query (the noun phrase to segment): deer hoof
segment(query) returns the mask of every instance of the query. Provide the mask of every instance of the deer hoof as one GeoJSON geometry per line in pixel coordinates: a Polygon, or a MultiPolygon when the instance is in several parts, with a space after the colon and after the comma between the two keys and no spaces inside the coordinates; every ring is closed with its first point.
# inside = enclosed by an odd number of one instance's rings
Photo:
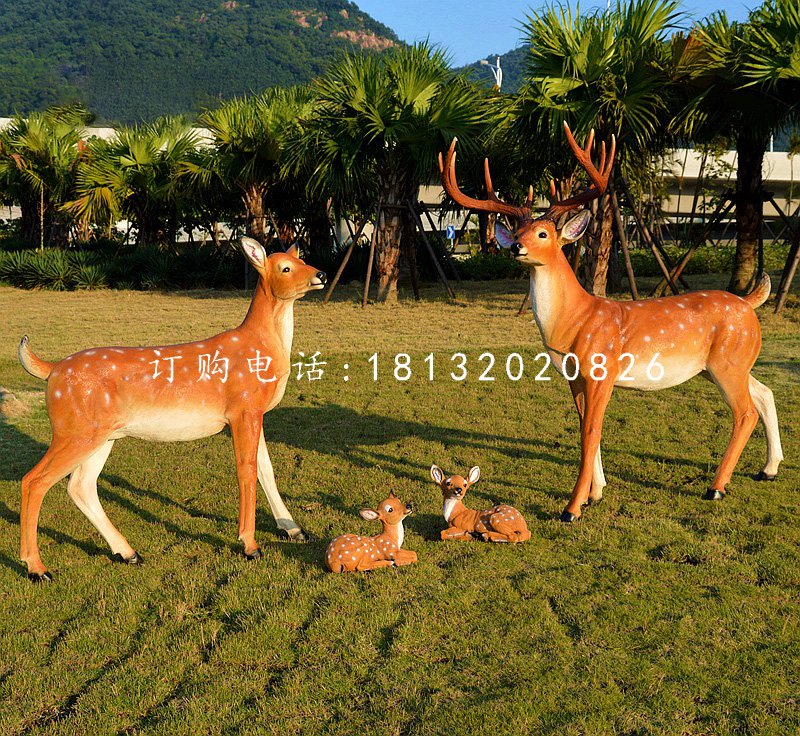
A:
{"type": "Polygon", "coordinates": [[[600,495],[596,497],[589,496],[587,501],[587,505],[590,506],[597,505],[602,502],[603,497],[604,496],[600,495]]]}
{"type": "Polygon", "coordinates": [[[285,530],[281,530],[283,535],[288,539],[292,541],[299,542],[305,542],[309,541],[309,536],[301,529],[292,532],[285,530]]]}
{"type": "Polygon", "coordinates": [[[47,571],[41,574],[37,573],[28,573],[28,578],[31,582],[36,583],[49,583],[53,582],[53,576],[47,571]]]}
{"type": "Polygon", "coordinates": [[[263,557],[262,552],[260,548],[256,548],[252,553],[245,552],[245,556],[248,561],[258,560],[263,557]]]}
{"type": "Polygon", "coordinates": [[[114,553],[112,556],[112,560],[117,563],[120,563],[130,565],[142,565],[144,561],[142,557],[135,551],[132,556],[128,558],[123,557],[120,553],[114,553]]]}
{"type": "Polygon", "coordinates": [[[777,476],[778,475],[770,475],[766,473],[762,469],[758,474],[754,476],[754,480],[759,481],[775,481],[777,476]]]}
{"type": "Polygon", "coordinates": [[[724,492],[722,492],[716,489],[709,489],[704,496],[704,500],[717,501],[723,500],[727,494],[724,492]]]}
{"type": "Polygon", "coordinates": [[[579,517],[566,510],[561,513],[560,517],[560,521],[564,523],[572,523],[578,520],[579,517]]]}

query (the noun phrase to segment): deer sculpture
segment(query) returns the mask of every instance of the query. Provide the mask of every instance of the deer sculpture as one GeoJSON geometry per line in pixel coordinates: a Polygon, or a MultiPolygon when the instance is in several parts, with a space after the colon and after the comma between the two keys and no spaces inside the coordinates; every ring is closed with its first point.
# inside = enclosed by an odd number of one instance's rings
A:
{"type": "Polygon", "coordinates": [[[524,518],[520,512],[512,506],[505,504],[498,504],[487,510],[478,511],[467,508],[464,503],[464,498],[468,489],[480,479],[480,469],[477,465],[470,469],[467,478],[458,475],[446,477],[441,469],[434,464],[431,468],[431,478],[441,489],[443,496],[443,515],[449,527],[441,531],[442,541],[452,539],[466,541],[476,538],[485,541],[504,543],[515,543],[527,541],[531,535],[524,518]]]}
{"type": "Polygon", "coordinates": [[[766,301],[770,292],[770,280],[766,273],[752,293],[742,298],[719,290],[700,291],[645,301],[620,302],[590,295],[581,287],[561,248],[581,237],[592,216],[586,210],[560,225],[560,218],[604,195],[614,160],[615,142],[612,136],[609,152],[602,143],[598,168],[592,162],[593,131],[582,149],[575,141],[569,128],[565,123],[567,142],[591,181],[586,191],[558,202],[551,182],[551,205],[541,217],[532,216],[532,189],[524,206],[515,206],[502,202],[494,193],[487,159],[485,166],[487,200],[465,196],[458,187],[455,171],[455,138],[444,162],[439,158],[444,186],[450,197],[463,207],[505,215],[516,225],[515,234],[500,225],[496,234],[520,264],[530,269],[530,292],[534,318],[551,361],[568,380],[580,420],[581,440],[581,467],[569,502],[560,517],[565,523],[579,519],[584,505],[601,500],[605,481],[600,452],[603,418],[614,387],[659,390],[680,384],[699,374],[713,382],[733,412],[733,434],[705,498],[709,500],[725,499],[726,487],[745,445],[760,416],[767,434],[767,459],[756,480],[774,480],[783,457],[774,398],[771,390],[750,374],[761,347],[761,329],[754,310],[766,301]]]}
{"type": "Polygon", "coordinates": [[[348,534],[342,535],[332,540],[326,551],[325,562],[329,570],[334,573],[370,570],[383,567],[408,565],[417,562],[417,553],[401,549],[404,539],[404,531],[403,520],[414,510],[411,503],[405,504],[392,493],[374,509],[362,509],[359,514],[365,519],[371,521],[381,521],[382,531],[373,537],[348,534]]]}
{"type": "Polygon", "coordinates": [[[300,260],[297,248],[267,256],[260,242],[244,237],[240,245],[260,278],[248,312],[240,326],[199,342],[157,347],[107,347],[84,350],[53,364],[35,356],[24,336],[19,347],[19,359],[28,373],[47,381],[46,404],[52,428],[52,441],[42,460],[22,479],[20,559],[26,563],[29,578],[36,582],[53,580],[40,558],[37,539],[38,520],[43,497],[54,484],[69,475],[67,489],[71,498],[106,540],[116,560],[139,565],[142,559],[107,517],[98,497],[97,480],[115,441],[128,436],[159,442],[196,439],[214,435],[227,426],[231,428],[239,487],[239,536],[248,560],[262,556],[255,537],[256,478],[261,482],[278,525],[293,540],[305,539],[279,495],[263,432],[263,416],[281,401],[288,381],[293,334],[293,303],[307,292],[324,288],[326,274],[300,260]]]}

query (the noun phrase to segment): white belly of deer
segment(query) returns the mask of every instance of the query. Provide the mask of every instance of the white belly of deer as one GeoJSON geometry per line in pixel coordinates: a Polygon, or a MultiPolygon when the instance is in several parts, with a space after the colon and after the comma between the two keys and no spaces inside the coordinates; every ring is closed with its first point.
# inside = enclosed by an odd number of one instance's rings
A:
{"type": "Polygon", "coordinates": [[[129,420],[126,426],[117,431],[110,439],[117,439],[123,437],[133,437],[146,440],[162,442],[177,441],[188,441],[211,436],[221,431],[228,424],[223,418],[215,414],[202,415],[196,411],[166,408],[137,414],[129,420]]]}
{"type": "Polygon", "coordinates": [[[630,358],[620,358],[620,365],[621,373],[614,385],[623,388],[630,388],[648,391],[665,389],[684,383],[705,369],[705,357],[680,355],[672,355],[644,356],[640,355],[636,356],[632,364],[630,358]]]}

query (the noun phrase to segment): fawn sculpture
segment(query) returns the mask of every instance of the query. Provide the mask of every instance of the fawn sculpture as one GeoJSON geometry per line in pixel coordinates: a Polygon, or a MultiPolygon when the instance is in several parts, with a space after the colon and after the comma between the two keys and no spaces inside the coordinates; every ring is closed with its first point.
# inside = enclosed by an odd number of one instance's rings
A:
{"type": "Polygon", "coordinates": [[[248,313],[240,326],[199,342],[157,347],[105,347],[81,351],[53,364],[36,357],[24,336],[19,347],[19,358],[26,371],[47,381],[46,404],[52,427],[52,441],[42,460],[22,479],[20,558],[27,564],[29,578],[35,582],[53,580],[40,558],[37,539],[38,520],[43,497],[54,484],[69,475],[67,489],[71,498],[107,541],[115,559],[131,564],[140,564],[142,559],[108,519],[98,498],[97,480],[115,441],[126,436],[155,441],[191,440],[211,436],[230,426],[233,441],[239,490],[239,537],[249,560],[262,556],[255,539],[256,478],[262,483],[278,526],[294,539],[305,538],[279,495],[263,432],[263,416],[281,401],[288,381],[293,334],[293,307],[296,300],[311,290],[323,289],[326,274],[302,262],[296,248],[268,256],[259,242],[243,237],[242,250],[260,277],[248,313]]]}
{"type": "Polygon", "coordinates": [[[515,543],[527,541],[531,535],[524,518],[520,512],[512,506],[505,504],[498,504],[487,510],[478,511],[467,508],[463,502],[466,492],[480,477],[480,469],[477,465],[470,469],[467,478],[457,475],[446,477],[441,469],[434,464],[431,468],[431,478],[440,486],[443,496],[443,515],[449,526],[441,532],[441,540],[470,540],[474,538],[500,543],[515,543]]]}
{"type": "Polygon", "coordinates": [[[581,465],[571,498],[560,517],[565,523],[579,519],[583,505],[601,500],[605,480],[599,451],[604,413],[614,387],[656,390],[676,386],[699,374],[713,382],[733,412],[733,434],[705,499],[723,499],[737,461],[760,416],[767,436],[767,460],[756,480],[773,480],[783,457],[773,392],[749,374],[761,349],[761,329],[754,310],[769,298],[770,281],[766,273],[755,290],[744,298],[722,291],[703,291],[644,301],[621,302],[592,296],[581,287],[561,247],[580,238],[592,217],[586,210],[559,227],[559,218],[604,194],[614,160],[615,146],[613,136],[608,156],[602,143],[599,169],[592,162],[593,131],[581,150],[565,123],[567,142],[591,181],[586,191],[558,202],[551,182],[551,206],[541,217],[532,217],[532,189],[524,206],[515,206],[500,202],[492,187],[487,159],[485,166],[487,200],[468,197],[459,190],[455,173],[455,138],[444,162],[439,158],[444,186],[450,197],[464,208],[507,215],[516,225],[516,234],[501,226],[497,228],[498,239],[509,248],[519,263],[530,268],[530,292],[534,318],[551,361],[568,380],[579,416],[581,432],[581,465]]]}
{"type": "Polygon", "coordinates": [[[414,510],[411,503],[405,504],[391,492],[389,496],[374,509],[362,509],[359,514],[366,520],[382,522],[382,530],[379,534],[369,537],[350,534],[341,535],[332,540],[326,551],[325,562],[330,571],[337,573],[344,572],[373,570],[380,567],[409,565],[417,561],[417,553],[401,549],[404,539],[403,520],[414,510]]]}

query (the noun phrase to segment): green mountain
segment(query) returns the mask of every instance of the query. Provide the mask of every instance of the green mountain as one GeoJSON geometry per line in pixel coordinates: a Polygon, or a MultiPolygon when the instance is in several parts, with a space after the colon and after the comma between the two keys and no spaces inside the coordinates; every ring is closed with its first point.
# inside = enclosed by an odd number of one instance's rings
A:
{"type": "MultiPolygon", "coordinates": [[[[516,93],[522,85],[524,73],[525,53],[525,47],[520,47],[500,55],[500,65],[503,71],[502,92],[507,93],[516,93]]],[[[462,68],[471,71],[473,79],[484,82],[489,86],[494,85],[494,78],[490,69],[479,61],[477,61],[462,68]]],[[[499,54],[489,54],[484,60],[494,65],[499,54]]]]}
{"type": "Polygon", "coordinates": [[[0,116],[42,109],[50,105],[79,101],[105,121],[124,122],[152,119],[162,114],[193,112],[221,100],[274,85],[289,85],[311,81],[338,51],[355,46],[380,51],[399,41],[392,31],[345,0],[22,0],[0,0],[0,116]]]}

